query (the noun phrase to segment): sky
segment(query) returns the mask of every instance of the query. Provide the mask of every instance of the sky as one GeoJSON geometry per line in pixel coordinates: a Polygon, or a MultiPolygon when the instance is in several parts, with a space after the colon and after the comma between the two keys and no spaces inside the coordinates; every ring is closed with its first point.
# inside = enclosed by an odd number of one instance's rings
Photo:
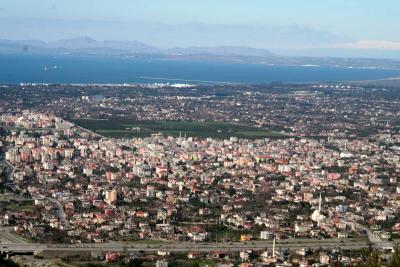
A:
{"type": "Polygon", "coordinates": [[[0,0],[0,39],[35,39],[47,41],[85,36],[101,40],[141,41],[162,48],[197,46],[219,46],[224,45],[263,48],[284,53],[314,53],[312,51],[326,52],[369,53],[393,54],[400,53],[400,1],[394,0],[243,0],[87,0],[0,0]]]}

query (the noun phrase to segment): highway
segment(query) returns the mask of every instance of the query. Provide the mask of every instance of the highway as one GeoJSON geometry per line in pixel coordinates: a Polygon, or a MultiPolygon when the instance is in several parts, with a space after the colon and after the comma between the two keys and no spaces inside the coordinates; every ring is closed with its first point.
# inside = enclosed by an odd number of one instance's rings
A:
{"type": "MultiPolygon", "coordinates": [[[[89,251],[96,251],[100,252],[105,251],[134,252],[143,251],[148,252],[165,251],[178,252],[197,251],[201,252],[222,251],[229,252],[240,251],[249,249],[256,250],[261,250],[272,249],[272,241],[252,241],[248,242],[211,243],[170,242],[172,243],[147,244],[145,243],[119,243],[115,242],[103,243],[79,244],[46,244],[24,243],[1,243],[0,251],[27,252],[54,251],[84,252],[89,251]]],[[[367,241],[357,240],[311,240],[307,241],[293,240],[286,240],[281,242],[276,243],[276,250],[285,249],[291,250],[308,249],[317,249],[321,248],[326,249],[332,249],[339,248],[343,250],[358,250],[364,248],[368,248],[369,245],[367,241]]]]}

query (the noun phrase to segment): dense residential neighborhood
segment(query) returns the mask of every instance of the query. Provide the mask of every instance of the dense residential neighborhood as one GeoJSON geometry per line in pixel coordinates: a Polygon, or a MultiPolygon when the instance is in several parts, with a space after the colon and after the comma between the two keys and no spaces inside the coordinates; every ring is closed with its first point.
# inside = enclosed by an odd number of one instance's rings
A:
{"type": "MultiPolygon", "coordinates": [[[[0,117],[1,133],[1,147],[4,159],[1,169],[3,198],[10,198],[0,209],[0,223],[10,237],[37,243],[98,244],[113,242],[159,242],[167,244],[221,244],[265,244],[264,249],[248,249],[227,251],[215,249],[205,252],[187,249],[186,259],[206,258],[223,266],[239,261],[242,266],[266,266],[279,263],[288,266],[308,266],[312,264],[359,263],[365,260],[363,253],[348,253],[338,245],[330,249],[312,249],[308,243],[294,251],[287,250],[283,244],[334,240],[336,242],[360,242],[360,250],[378,246],[386,252],[394,251],[400,235],[399,204],[400,134],[398,128],[399,100],[355,100],[363,89],[343,86],[325,89],[325,85],[311,85],[307,91],[277,95],[267,100],[257,100],[257,91],[248,95],[221,97],[217,102],[243,107],[249,117],[258,120],[258,130],[269,124],[269,113],[275,127],[281,123],[276,116],[281,112],[289,112],[294,115],[288,124],[281,125],[281,135],[246,138],[235,136],[224,138],[196,136],[178,130],[173,135],[152,132],[147,135],[110,138],[75,124],[72,120],[60,115],[59,108],[50,113],[49,107],[35,106],[33,100],[31,108],[5,106],[0,117]],[[317,122],[324,119],[324,113],[336,113],[331,124],[317,126],[317,122]],[[359,133],[354,121],[375,130],[366,135],[359,133]],[[264,115],[256,106],[250,111],[254,101],[264,101],[263,107],[272,108],[264,115]],[[281,110],[275,102],[280,98],[285,98],[287,110],[281,110]],[[302,108],[302,119],[292,111],[302,108]],[[329,104],[330,94],[340,101],[329,104]],[[303,109],[306,102],[310,109],[303,109]],[[331,93],[324,97],[327,89],[331,93]]],[[[69,104],[86,108],[99,103],[91,97],[79,97],[69,104]]],[[[167,266],[171,256],[168,250],[160,249],[156,257],[158,266],[167,266]]],[[[214,108],[213,101],[199,100],[212,107],[198,114],[204,122],[214,108]]],[[[111,251],[105,257],[105,261],[114,261],[126,255],[111,251]]],[[[167,85],[156,85],[145,90],[176,90],[167,85]]],[[[55,96],[48,104],[55,108],[65,96],[55,96]]],[[[92,113],[90,119],[102,119],[100,113],[92,113]]],[[[147,118],[169,120],[161,115],[147,118]]],[[[114,103],[112,115],[119,104],[114,103]]]]}

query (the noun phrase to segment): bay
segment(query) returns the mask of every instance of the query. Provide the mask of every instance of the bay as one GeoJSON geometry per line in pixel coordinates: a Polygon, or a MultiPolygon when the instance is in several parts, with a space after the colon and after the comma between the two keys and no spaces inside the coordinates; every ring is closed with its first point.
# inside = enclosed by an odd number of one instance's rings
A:
{"type": "Polygon", "coordinates": [[[174,83],[247,83],[258,84],[276,82],[294,83],[299,82],[332,82],[383,79],[400,76],[400,70],[351,68],[300,66],[286,66],[217,62],[207,61],[168,60],[151,57],[130,58],[121,57],[75,56],[68,55],[64,56],[53,56],[18,54],[1,54],[0,59],[0,83],[7,84],[30,83],[128,83],[163,83],[167,82],[174,83]]]}

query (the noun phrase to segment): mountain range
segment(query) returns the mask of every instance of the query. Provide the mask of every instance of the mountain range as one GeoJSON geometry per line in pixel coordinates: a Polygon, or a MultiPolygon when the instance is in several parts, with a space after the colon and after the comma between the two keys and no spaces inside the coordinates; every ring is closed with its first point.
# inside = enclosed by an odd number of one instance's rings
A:
{"type": "Polygon", "coordinates": [[[38,54],[45,53],[50,54],[105,55],[132,55],[136,54],[143,55],[204,55],[227,56],[246,56],[269,57],[274,56],[269,50],[241,47],[230,46],[210,47],[194,47],[184,48],[160,49],[138,41],[100,41],[87,37],[77,37],[79,38],[67,39],[51,42],[46,42],[34,40],[0,40],[0,53],[17,53],[22,52],[27,53],[38,54]]]}
{"type": "Polygon", "coordinates": [[[241,63],[279,65],[285,65],[319,67],[375,68],[400,69],[400,60],[367,58],[347,58],[325,57],[308,57],[282,56],[265,49],[231,46],[204,47],[204,46],[182,48],[180,47],[165,49],[158,48],[139,41],[100,41],[87,37],[77,37],[79,38],[65,39],[51,42],[47,42],[36,40],[0,40],[0,54],[20,54],[43,55],[66,55],[116,56],[153,57],[168,60],[208,60],[241,63]]]}

